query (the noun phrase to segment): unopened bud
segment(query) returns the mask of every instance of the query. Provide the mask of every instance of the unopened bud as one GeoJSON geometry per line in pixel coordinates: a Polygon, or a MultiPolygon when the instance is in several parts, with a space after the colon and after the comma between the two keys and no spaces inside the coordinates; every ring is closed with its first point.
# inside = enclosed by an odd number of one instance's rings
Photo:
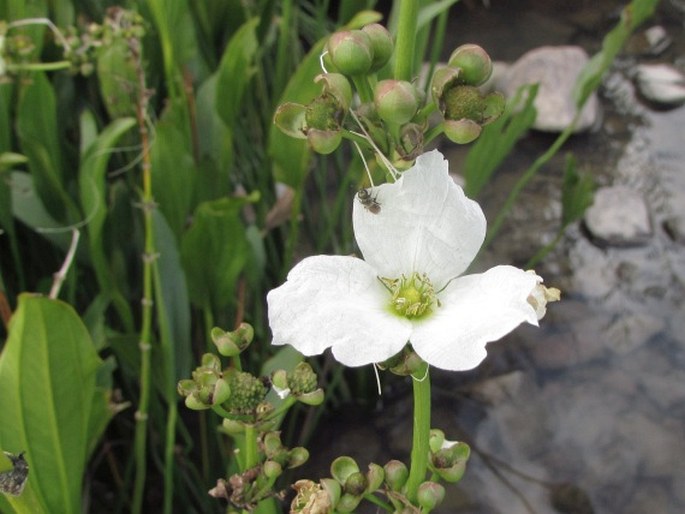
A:
{"type": "Polygon", "coordinates": [[[369,36],[373,52],[373,59],[370,71],[376,71],[383,67],[389,60],[394,49],[394,43],[391,35],[387,29],[378,23],[367,25],[360,29],[369,36]]]}
{"type": "Polygon", "coordinates": [[[274,479],[278,477],[283,473],[283,469],[281,465],[277,462],[272,460],[266,460],[263,465],[263,472],[266,477],[270,479],[274,479]]]}
{"type": "Polygon", "coordinates": [[[385,478],[385,472],[383,468],[376,463],[369,464],[367,474],[366,473],[368,483],[367,488],[367,492],[372,493],[380,488],[385,478]]]}
{"type": "Polygon", "coordinates": [[[349,31],[340,31],[332,34],[327,44],[328,51],[332,61],[339,72],[349,76],[361,75],[369,71],[372,65],[374,58],[371,40],[368,34],[360,30],[351,30],[349,31]]]}
{"type": "Polygon", "coordinates": [[[359,496],[363,494],[366,490],[368,484],[368,480],[364,474],[360,472],[355,472],[349,475],[344,484],[343,487],[344,492],[348,493],[354,496],[359,496]]]}
{"type": "Polygon", "coordinates": [[[398,460],[392,460],[384,465],[385,477],[385,481],[392,491],[399,491],[405,484],[409,475],[409,471],[406,465],[402,462],[398,460]]]}
{"type": "Polygon", "coordinates": [[[391,79],[379,81],[374,89],[374,101],[379,117],[385,121],[401,125],[411,120],[416,113],[418,108],[418,103],[416,90],[410,82],[391,79]]]}
{"type": "Polygon", "coordinates": [[[340,456],[332,462],[330,471],[333,478],[338,481],[341,485],[345,483],[350,475],[359,472],[359,468],[355,460],[348,456],[340,456]]]}
{"type": "Polygon", "coordinates": [[[262,442],[265,455],[269,458],[273,458],[280,454],[284,449],[280,437],[280,432],[275,431],[264,434],[262,442]]]}
{"type": "Polygon", "coordinates": [[[467,144],[477,139],[482,131],[482,127],[477,123],[468,119],[462,119],[460,120],[445,120],[444,125],[444,132],[447,138],[453,142],[459,144],[467,144]]]}
{"type": "Polygon", "coordinates": [[[287,468],[293,468],[298,467],[306,463],[309,458],[309,452],[306,448],[302,447],[295,447],[290,450],[288,456],[288,461],[287,468]]]}
{"type": "Polygon", "coordinates": [[[437,483],[429,481],[426,481],[419,485],[417,493],[417,499],[420,506],[427,511],[431,511],[436,507],[444,500],[445,490],[443,486],[437,483]]]}
{"type": "Polygon", "coordinates": [[[466,44],[460,46],[453,51],[448,61],[448,66],[461,69],[460,78],[465,84],[476,86],[483,84],[491,76],[493,67],[491,59],[485,50],[479,46],[474,44],[466,44]]]}

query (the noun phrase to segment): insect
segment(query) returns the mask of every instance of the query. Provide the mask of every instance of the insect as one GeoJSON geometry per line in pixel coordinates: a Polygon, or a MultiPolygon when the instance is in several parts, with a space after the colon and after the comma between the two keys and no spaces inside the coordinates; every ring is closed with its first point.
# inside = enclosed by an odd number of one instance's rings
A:
{"type": "Polygon", "coordinates": [[[29,467],[27,462],[24,457],[24,452],[14,455],[8,452],[4,452],[5,454],[12,463],[13,467],[11,470],[0,472],[0,492],[12,495],[13,496],[19,496],[23,491],[28,475],[29,467]]]}
{"type": "Polygon", "coordinates": [[[378,214],[381,210],[381,205],[377,201],[377,197],[371,195],[369,189],[362,188],[358,191],[357,196],[360,202],[367,210],[373,214],[378,214]]]}

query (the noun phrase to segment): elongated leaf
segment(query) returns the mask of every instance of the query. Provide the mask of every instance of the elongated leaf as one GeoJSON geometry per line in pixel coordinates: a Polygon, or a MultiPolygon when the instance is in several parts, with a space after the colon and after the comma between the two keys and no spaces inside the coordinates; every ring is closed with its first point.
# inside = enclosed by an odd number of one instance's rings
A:
{"type": "Polygon", "coordinates": [[[19,512],[40,512],[81,513],[81,483],[88,453],[89,440],[97,423],[91,418],[96,387],[96,373],[102,362],[97,355],[87,330],[74,310],[63,302],[29,294],[22,294],[10,324],[8,340],[0,358],[0,410],[3,419],[0,425],[0,447],[15,452],[25,451],[30,470],[26,488],[20,497],[9,499],[19,512]],[[31,505],[24,504],[33,501],[38,503],[31,505]]]}
{"type": "Polygon", "coordinates": [[[78,221],[78,215],[64,187],[63,158],[58,137],[59,132],[56,114],[56,102],[52,87],[44,73],[34,73],[29,84],[22,88],[18,105],[16,126],[22,152],[29,160],[29,168],[34,179],[36,189],[46,209],[56,220],[67,221],[68,208],[72,207],[71,215],[74,219],[69,221],[78,221]]]}
{"type": "Polygon", "coordinates": [[[233,127],[239,114],[244,93],[254,74],[254,60],[259,47],[255,31],[259,22],[259,18],[252,18],[243,24],[230,41],[223,55],[218,71],[216,98],[217,111],[224,122],[228,127],[233,127]]]}
{"type": "Polygon", "coordinates": [[[582,71],[579,76],[574,87],[574,95],[578,109],[582,107],[592,93],[599,87],[603,75],[613,61],[627,39],[634,30],[654,13],[658,0],[633,0],[622,12],[620,22],[604,37],[601,51],[593,56],[582,71]]]}
{"type": "Polygon", "coordinates": [[[153,218],[156,248],[160,256],[156,262],[155,279],[156,297],[162,300],[156,302],[160,332],[160,338],[165,365],[165,371],[167,386],[165,393],[167,402],[177,401],[175,384],[180,379],[190,376],[192,358],[190,340],[190,304],[184,270],[183,271],[177,240],[160,211],[153,211],[153,218]]]}
{"type": "Polygon", "coordinates": [[[576,221],[581,219],[585,212],[592,204],[595,187],[595,181],[591,175],[578,173],[576,159],[570,153],[566,160],[566,166],[562,188],[562,226],[565,227],[576,221]]]}
{"type": "Polygon", "coordinates": [[[512,149],[516,143],[534,123],[536,116],[534,101],[538,88],[538,84],[528,86],[524,86],[518,90],[515,96],[507,102],[505,112],[495,122],[486,126],[476,142],[470,149],[465,162],[464,174],[466,182],[465,192],[470,198],[475,198],[489,181],[495,171],[512,149]]]}
{"type": "Polygon", "coordinates": [[[82,161],[79,171],[79,183],[81,204],[87,220],[88,240],[90,256],[101,291],[109,297],[115,300],[115,305],[126,326],[132,326],[132,317],[130,311],[120,299],[121,295],[117,284],[113,277],[105,250],[104,229],[108,211],[105,174],[108,161],[119,138],[134,126],[136,122],[134,118],[119,118],[106,127],[88,148],[82,156],[82,161]]]}

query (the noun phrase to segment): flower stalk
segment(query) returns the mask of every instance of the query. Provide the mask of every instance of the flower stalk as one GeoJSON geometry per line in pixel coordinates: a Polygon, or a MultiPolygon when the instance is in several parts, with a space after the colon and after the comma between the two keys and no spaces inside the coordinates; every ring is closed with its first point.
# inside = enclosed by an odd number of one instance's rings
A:
{"type": "Polygon", "coordinates": [[[405,0],[399,3],[400,8],[399,15],[398,31],[395,49],[394,78],[398,80],[402,80],[411,81],[413,70],[415,47],[415,38],[417,30],[419,5],[418,0],[405,0]]]}
{"type": "Polygon", "coordinates": [[[431,410],[431,394],[428,364],[424,363],[412,376],[414,409],[411,460],[409,477],[406,486],[406,496],[412,503],[416,503],[419,485],[425,481],[426,473],[428,466],[431,410]]]}

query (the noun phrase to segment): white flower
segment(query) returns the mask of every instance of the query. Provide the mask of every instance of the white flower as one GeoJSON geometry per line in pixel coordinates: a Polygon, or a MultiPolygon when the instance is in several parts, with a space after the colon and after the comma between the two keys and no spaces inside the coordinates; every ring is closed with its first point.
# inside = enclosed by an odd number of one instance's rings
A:
{"type": "Polygon", "coordinates": [[[353,223],[356,240],[365,260],[349,256],[315,256],[304,259],[292,269],[283,285],[269,292],[267,297],[269,321],[273,334],[273,345],[290,344],[306,356],[319,354],[331,347],[335,358],[347,366],[357,366],[384,361],[396,354],[409,342],[420,357],[433,366],[448,370],[466,370],[477,366],[486,356],[485,343],[499,339],[523,322],[537,325],[539,312],[544,312],[544,295],[537,295],[535,307],[527,300],[543,280],[536,275],[511,266],[497,266],[484,273],[461,276],[476,255],[485,237],[486,225],[484,214],[477,203],[465,197],[463,190],[449,177],[447,163],[437,150],[420,156],[413,167],[402,174],[398,181],[371,189],[369,193],[380,209],[368,209],[355,197],[353,223]]]}

